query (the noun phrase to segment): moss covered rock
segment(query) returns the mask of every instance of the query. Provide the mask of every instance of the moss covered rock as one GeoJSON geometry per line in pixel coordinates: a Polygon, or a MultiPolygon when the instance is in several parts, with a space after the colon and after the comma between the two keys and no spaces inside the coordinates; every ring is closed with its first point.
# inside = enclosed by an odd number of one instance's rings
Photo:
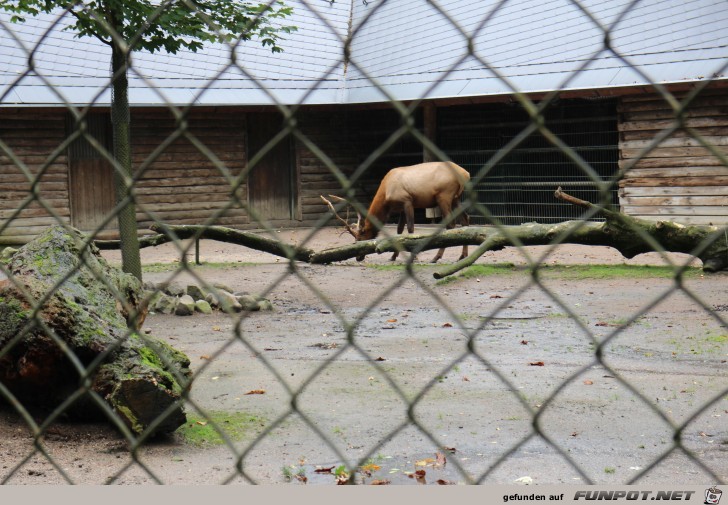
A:
{"type": "Polygon", "coordinates": [[[18,250],[8,261],[9,279],[0,282],[0,380],[23,405],[53,409],[72,398],[64,413],[73,418],[85,420],[116,416],[135,433],[172,431],[186,421],[182,405],[182,394],[190,379],[189,358],[158,339],[135,333],[145,319],[147,302],[139,280],[110,266],[80,231],[55,225],[18,250]]]}

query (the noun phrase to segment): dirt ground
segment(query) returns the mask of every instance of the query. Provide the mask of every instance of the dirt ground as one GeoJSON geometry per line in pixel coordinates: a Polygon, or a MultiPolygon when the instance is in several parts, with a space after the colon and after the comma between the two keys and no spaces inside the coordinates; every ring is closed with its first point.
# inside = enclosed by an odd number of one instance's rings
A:
{"type": "MultiPolygon", "coordinates": [[[[237,246],[205,241],[200,244],[201,263],[192,273],[172,269],[182,254],[171,244],[143,250],[143,264],[170,264],[170,268],[156,267],[145,273],[145,280],[227,284],[233,289],[261,294],[272,302],[275,310],[229,316],[219,313],[182,317],[150,313],[144,328],[189,355],[195,375],[187,408],[191,427],[203,426],[202,410],[223,429],[244,428],[226,444],[194,443],[179,432],[130,452],[125,441],[105,424],[54,423],[45,434],[37,451],[25,421],[8,407],[0,408],[0,478],[12,484],[60,484],[66,482],[60,470],[74,483],[177,484],[261,483],[293,485],[334,484],[336,467],[354,468],[357,482],[387,481],[393,484],[481,483],[491,484],[677,483],[728,482],[728,274],[690,275],[678,289],[669,278],[618,276],[583,279],[565,269],[544,272],[536,279],[519,267],[528,263],[524,253],[514,249],[486,254],[477,264],[508,265],[489,275],[439,283],[431,274],[438,268],[427,263],[435,251],[423,252],[409,276],[404,268],[372,268],[390,263],[387,254],[325,266],[298,264],[292,269],[285,260],[237,246]],[[673,444],[674,430],[681,430],[681,448],[673,444]]],[[[643,255],[628,261],[607,247],[560,246],[556,249],[529,247],[525,252],[547,265],[609,264],[614,265],[666,264],[658,254],[643,255]]],[[[307,230],[276,232],[280,239],[321,249],[348,241],[333,228],[311,234],[307,230]]],[[[111,264],[120,264],[118,251],[103,252],[111,264]]],[[[447,250],[443,262],[455,261],[460,251],[447,250]]],[[[669,255],[676,264],[690,260],[684,255],[669,255]]],[[[186,254],[194,266],[194,246],[186,254]]],[[[406,264],[408,255],[403,253],[397,263],[406,264]]]]}

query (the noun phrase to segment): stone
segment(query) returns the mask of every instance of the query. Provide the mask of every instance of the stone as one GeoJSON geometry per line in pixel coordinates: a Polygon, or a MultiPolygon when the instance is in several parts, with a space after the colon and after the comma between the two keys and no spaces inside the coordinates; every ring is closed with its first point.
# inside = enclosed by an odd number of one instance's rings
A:
{"type": "Polygon", "coordinates": [[[207,290],[197,285],[191,284],[186,287],[186,294],[190,296],[195,300],[205,300],[206,296],[209,292],[207,290]]]}
{"type": "Polygon", "coordinates": [[[0,260],[8,260],[19,250],[10,246],[3,248],[1,252],[0,253],[0,260]]]}
{"type": "Polygon", "coordinates": [[[177,299],[169,295],[162,293],[160,293],[158,298],[152,307],[154,312],[164,314],[171,314],[175,311],[177,299]]]}
{"type": "Polygon", "coordinates": [[[272,311],[273,309],[273,304],[267,299],[263,298],[258,300],[259,309],[262,311],[272,311]]]}
{"type": "Polygon", "coordinates": [[[193,314],[195,309],[195,300],[191,296],[187,295],[182,295],[177,301],[175,308],[175,315],[182,316],[188,316],[193,314]]]}
{"type": "Polygon", "coordinates": [[[236,297],[238,301],[242,307],[242,310],[247,311],[260,311],[260,306],[254,295],[245,294],[236,297]]]}
{"type": "Polygon", "coordinates": [[[13,278],[0,281],[0,383],[25,407],[36,406],[50,412],[63,405],[63,415],[72,420],[95,422],[113,413],[118,417],[114,425],[122,423],[136,435],[172,432],[186,422],[182,395],[189,386],[191,377],[189,358],[166,343],[141,330],[147,312],[142,283],[132,275],[124,273],[108,264],[99,251],[78,229],[61,226],[51,226],[17,251],[7,264],[13,278]],[[90,394],[81,394],[68,404],[69,392],[76,391],[79,385],[78,373],[66,353],[71,353],[83,364],[96,363],[86,380],[90,394]],[[36,311],[28,304],[28,300],[45,300],[36,311]],[[104,401],[109,408],[99,409],[98,401],[104,401]]]}
{"type": "Polygon", "coordinates": [[[212,307],[217,307],[219,306],[219,302],[218,297],[214,294],[209,292],[205,298],[205,301],[209,303],[212,307]]]}
{"type": "Polygon", "coordinates": [[[228,313],[233,312],[239,312],[243,310],[242,306],[235,296],[231,293],[227,291],[219,289],[217,293],[218,295],[218,304],[220,309],[228,313]]]}
{"type": "Polygon", "coordinates": [[[204,300],[197,300],[195,303],[195,311],[199,312],[203,314],[211,314],[212,312],[212,308],[208,302],[204,300]]]}
{"type": "Polygon", "coordinates": [[[166,294],[172,296],[177,297],[181,296],[185,294],[185,289],[179,283],[173,282],[167,285],[163,283],[158,285],[158,289],[166,294]]]}
{"type": "Polygon", "coordinates": [[[229,293],[234,293],[235,290],[231,288],[227,285],[222,283],[216,282],[212,284],[212,286],[219,290],[225,291],[229,293]]]}

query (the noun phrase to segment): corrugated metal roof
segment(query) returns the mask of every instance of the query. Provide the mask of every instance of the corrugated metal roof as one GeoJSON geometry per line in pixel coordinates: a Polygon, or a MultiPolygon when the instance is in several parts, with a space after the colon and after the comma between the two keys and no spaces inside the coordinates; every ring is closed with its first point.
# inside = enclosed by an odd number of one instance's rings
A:
{"type": "MultiPolygon", "coordinates": [[[[176,55],[134,53],[130,75],[130,101],[136,105],[199,103],[208,105],[360,103],[397,99],[437,98],[547,91],[555,89],[587,89],[699,80],[713,77],[724,78],[728,64],[728,12],[726,0],[642,0],[626,12],[632,0],[441,0],[435,3],[422,0],[371,0],[365,1],[289,0],[295,15],[285,23],[297,26],[298,31],[285,37],[283,53],[274,54],[252,41],[234,48],[213,43],[196,53],[184,50],[176,55]],[[351,27],[351,62],[344,62],[344,43],[351,27]],[[231,51],[236,51],[238,66],[231,63],[231,51]],[[607,27],[611,46],[603,44],[607,27]]],[[[0,105],[20,105],[108,103],[109,48],[91,38],[78,39],[63,28],[69,21],[45,14],[21,24],[10,24],[8,14],[1,13],[0,24],[0,105]],[[32,49],[33,68],[29,70],[29,56],[32,49]]]]}
{"type": "Polygon", "coordinates": [[[394,97],[427,98],[501,94],[515,91],[534,92],[558,89],[584,89],[703,79],[718,74],[725,75],[728,63],[728,4],[723,0],[694,0],[680,1],[644,0],[625,12],[632,2],[628,0],[581,0],[580,5],[569,0],[511,1],[479,0],[442,0],[435,5],[417,0],[400,0],[396,2],[369,2],[368,6],[355,4],[354,25],[357,35],[352,46],[352,68],[347,77],[348,102],[381,101],[383,92],[370,85],[373,79],[394,97]],[[611,51],[604,43],[607,27],[610,35],[611,51]],[[465,50],[470,40],[473,48],[472,56],[465,50]]]}

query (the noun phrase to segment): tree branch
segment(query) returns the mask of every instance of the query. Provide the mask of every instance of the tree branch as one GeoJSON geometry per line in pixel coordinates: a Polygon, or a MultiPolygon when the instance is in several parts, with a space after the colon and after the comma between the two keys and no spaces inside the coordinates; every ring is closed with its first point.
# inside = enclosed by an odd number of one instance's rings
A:
{"type": "MultiPolygon", "coordinates": [[[[628,259],[646,252],[677,252],[691,255],[702,260],[704,272],[728,271],[728,227],[720,228],[713,226],[687,226],[668,221],[649,221],[635,218],[600,207],[599,212],[605,216],[605,222],[575,220],[552,224],[530,223],[499,228],[471,226],[447,230],[431,235],[401,235],[376,240],[362,241],[319,251],[290,245],[256,234],[224,227],[191,225],[177,226],[154,225],[152,229],[160,234],[140,239],[140,247],[154,246],[177,239],[208,239],[237,244],[293,260],[316,264],[327,264],[384,252],[407,251],[415,254],[428,250],[475,244],[478,248],[464,259],[444,267],[432,275],[438,279],[451,275],[471,265],[486,252],[500,250],[509,246],[525,246],[559,244],[576,244],[613,247],[628,259]]],[[[565,193],[558,188],[554,197],[588,209],[596,206],[565,193]]],[[[98,247],[104,249],[118,248],[118,241],[94,241],[98,247]]]]}

